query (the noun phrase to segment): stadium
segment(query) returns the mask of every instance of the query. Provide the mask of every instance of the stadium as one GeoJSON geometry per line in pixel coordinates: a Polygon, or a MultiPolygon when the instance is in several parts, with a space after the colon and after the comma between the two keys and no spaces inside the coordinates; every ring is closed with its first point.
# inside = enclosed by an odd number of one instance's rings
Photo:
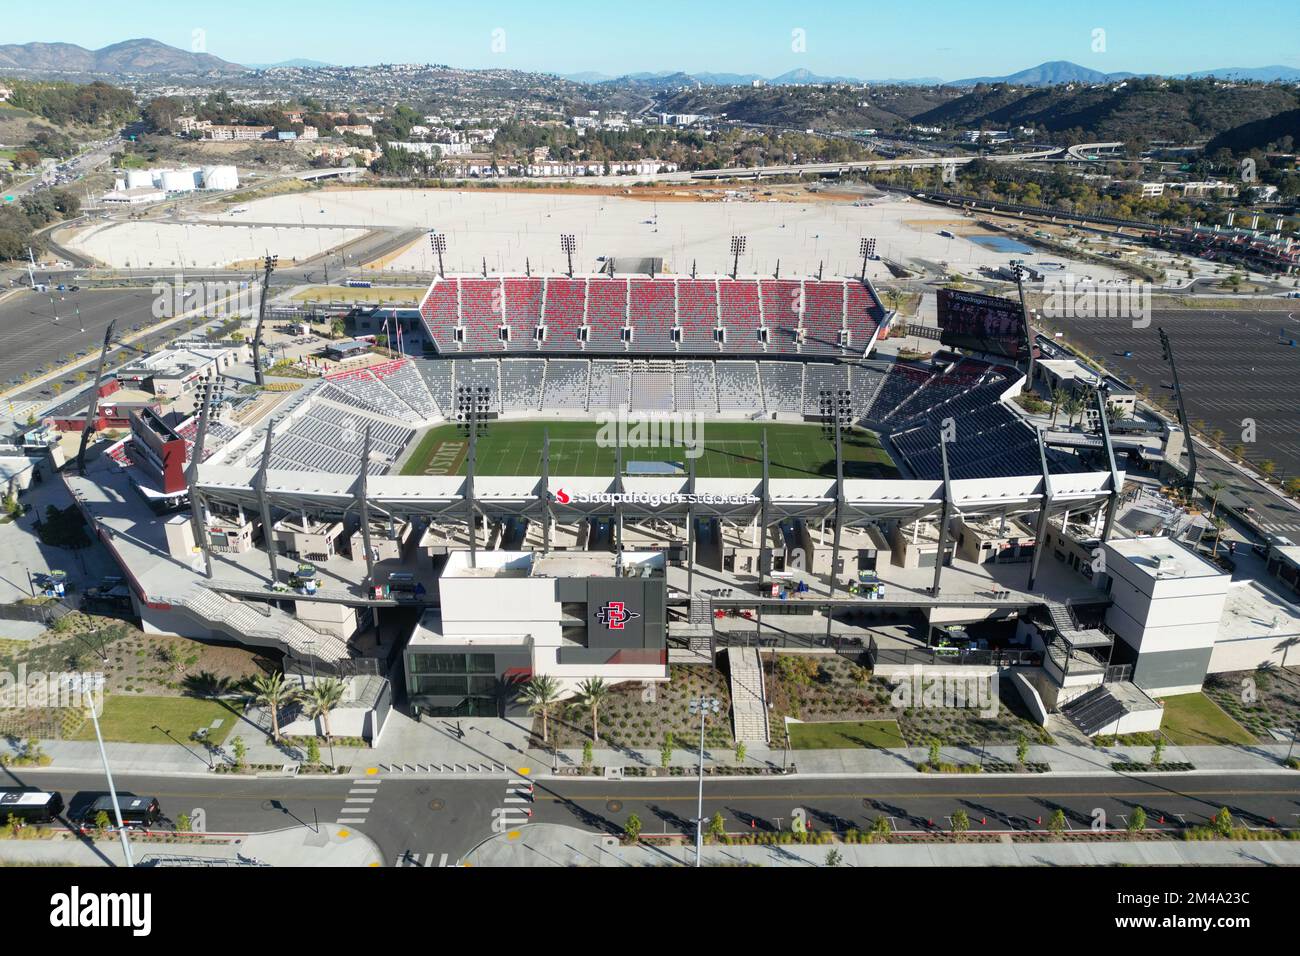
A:
{"type": "Polygon", "coordinates": [[[1093,727],[1142,729],[1160,714],[1150,695],[1200,683],[1208,667],[1214,636],[1172,646],[1142,644],[1147,622],[1109,628],[1115,566],[1145,566],[1153,555],[1111,541],[1125,477],[1103,415],[1089,440],[1055,444],[1010,401],[1026,386],[1030,331],[1019,303],[985,296],[954,297],[941,309],[942,344],[905,360],[885,345],[893,318],[868,280],[611,274],[434,276],[418,309],[375,309],[352,316],[353,332],[365,345],[357,362],[309,381],[256,421],[233,422],[215,402],[173,430],[143,416],[84,476],[67,478],[83,510],[122,564],[145,629],[264,646],[284,655],[287,669],[353,677],[357,734],[375,736],[395,698],[416,714],[508,714],[514,704],[501,688],[545,674],[570,693],[581,680],[665,682],[671,662],[711,662],[727,650],[738,734],[766,740],[758,653],[765,647],[843,653],[877,665],[920,661],[967,664],[1016,670],[1015,690],[1033,715],[1075,706],[1093,727]],[[1099,553],[1115,563],[1096,575],[1099,553]]]}

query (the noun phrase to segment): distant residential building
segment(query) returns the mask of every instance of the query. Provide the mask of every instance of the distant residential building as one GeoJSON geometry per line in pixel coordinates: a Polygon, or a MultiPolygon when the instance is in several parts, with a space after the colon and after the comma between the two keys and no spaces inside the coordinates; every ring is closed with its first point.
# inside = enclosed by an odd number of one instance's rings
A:
{"type": "Polygon", "coordinates": [[[265,138],[274,132],[273,126],[219,125],[213,124],[203,129],[204,139],[216,141],[250,141],[265,138]]]}
{"type": "Polygon", "coordinates": [[[334,132],[339,135],[350,133],[357,136],[366,137],[374,137],[373,126],[368,124],[356,124],[352,125],[335,125],[334,132]]]}
{"type": "Polygon", "coordinates": [[[12,89],[11,89],[0,84],[0,102],[6,102],[12,95],[12,89]]]}
{"type": "Polygon", "coordinates": [[[1189,182],[1172,184],[1174,188],[1180,189],[1185,197],[1194,197],[1217,196],[1235,197],[1239,188],[1230,182],[1213,181],[1189,182]]]}

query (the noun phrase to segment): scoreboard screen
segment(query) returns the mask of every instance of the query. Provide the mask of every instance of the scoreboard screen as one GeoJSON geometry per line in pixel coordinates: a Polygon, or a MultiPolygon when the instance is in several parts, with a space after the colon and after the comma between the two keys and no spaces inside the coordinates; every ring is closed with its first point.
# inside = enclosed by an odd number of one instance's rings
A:
{"type": "Polygon", "coordinates": [[[1018,302],[994,296],[940,288],[937,293],[937,313],[942,345],[982,352],[1015,360],[1027,358],[1028,351],[1023,310],[1018,302]]]}

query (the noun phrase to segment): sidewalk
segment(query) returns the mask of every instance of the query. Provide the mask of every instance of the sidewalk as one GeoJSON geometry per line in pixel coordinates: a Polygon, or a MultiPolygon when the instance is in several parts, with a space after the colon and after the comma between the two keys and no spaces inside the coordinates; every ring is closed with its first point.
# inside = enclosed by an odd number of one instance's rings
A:
{"type": "MultiPolygon", "coordinates": [[[[1168,840],[1092,843],[984,843],[904,845],[900,844],[843,844],[811,846],[705,846],[702,863],[708,866],[756,866],[807,867],[824,866],[829,850],[836,849],[846,867],[877,866],[939,867],[1160,865],[1165,866],[1300,865],[1300,841],[1258,841],[1186,842],[1168,840]]],[[[656,846],[642,844],[632,847],[577,828],[553,824],[529,824],[514,832],[492,837],[471,851],[465,858],[466,865],[484,867],[558,866],[565,867],[654,867],[694,865],[694,845],[656,846]]]]}
{"type": "MultiPolygon", "coordinates": [[[[489,718],[429,718],[419,723],[395,709],[389,716],[378,746],[372,749],[334,747],[333,763],[351,767],[353,773],[375,768],[379,774],[446,776],[502,775],[526,769],[533,776],[549,776],[554,769],[569,770],[582,767],[581,749],[565,749],[557,753],[529,747],[529,724],[522,720],[489,718]]],[[[779,771],[793,764],[800,776],[914,775],[918,764],[929,760],[928,748],[820,750],[785,750],[749,747],[743,767],[779,771]]],[[[116,773],[157,774],[204,774],[213,762],[233,763],[229,739],[214,755],[188,741],[169,744],[106,744],[109,758],[116,773]]],[[[1296,773],[1281,765],[1291,746],[1283,743],[1236,746],[1166,747],[1163,764],[1192,763],[1195,773],[1296,773]]],[[[1148,762],[1151,747],[1092,747],[1058,744],[1030,746],[1029,761],[1046,763],[1053,774],[1094,775],[1115,773],[1110,764],[1119,761],[1148,762]]],[[[42,748],[53,760],[49,770],[102,771],[98,748],[94,741],[41,741],[42,748]]],[[[238,730],[247,748],[246,763],[279,767],[296,765],[304,756],[296,747],[268,745],[255,727],[238,730]]],[[[594,768],[660,768],[659,749],[597,748],[592,752],[594,768]]],[[[972,747],[952,745],[942,748],[942,761],[955,764],[1016,763],[1015,746],[972,747]]],[[[696,770],[699,760],[694,743],[682,741],[674,751],[670,766],[696,770]]],[[[705,766],[738,767],[733,750],[705,747],[705,766]]],[[[22,741],[0,740],[0,755],[21,751],[22,741]]],[[[330,747],[321,741],[321,760],[331,761],[330,747]]]]}
{"type": "MultiPolygon", "coordinates": [[[[353,830],[333,824],[321,824],[318,832],[307,826],[240,836],[221,843],[195,844],[164,844],[132,839],[131,847],[136,866],[181,865],[257,865],[307,867],[380,866],[382,862],[379,848],[369,838],[353,830]]],[[[125,866],[122,846],[115,840],[92,841],[77,839],[55,840],[0,840],[0,861],[36,865],[125,866]]]]}

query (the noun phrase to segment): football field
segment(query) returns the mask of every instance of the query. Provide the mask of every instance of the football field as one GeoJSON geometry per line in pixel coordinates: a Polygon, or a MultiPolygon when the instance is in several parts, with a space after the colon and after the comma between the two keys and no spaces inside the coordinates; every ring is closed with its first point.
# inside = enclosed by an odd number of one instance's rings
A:
{"type": "MultiPolygon", "coordinates": [[[[834,444],[819,425],[705,421],[698,436],[685,436],[691,444],[638,444],[638,436],[630,432],[623,448],[624,471],[633,462],[671,462],[687,468],[691,448],[702,451],[695,460],[697,478],[762,477],[762,433],[767,432],[771,478],[800,478],[834,476],[834,444]]],[[[491,421],[477,439],[477,473],[481,475],[539,475],[544,431],[550,435],[550,474],[572,476],[613,475],[617,453],[613,443],[598,439],[602,425],[592,421],[491,421]]],[[[463,475],[468,446],[468,433],[459,425],[441,425],[424,434],[400,471],[404,475],[463,475]]],[[[846,478],[891,478],[899,475],[891,459],[871,432],[856,430],[843,436],[846,478]]]]}

